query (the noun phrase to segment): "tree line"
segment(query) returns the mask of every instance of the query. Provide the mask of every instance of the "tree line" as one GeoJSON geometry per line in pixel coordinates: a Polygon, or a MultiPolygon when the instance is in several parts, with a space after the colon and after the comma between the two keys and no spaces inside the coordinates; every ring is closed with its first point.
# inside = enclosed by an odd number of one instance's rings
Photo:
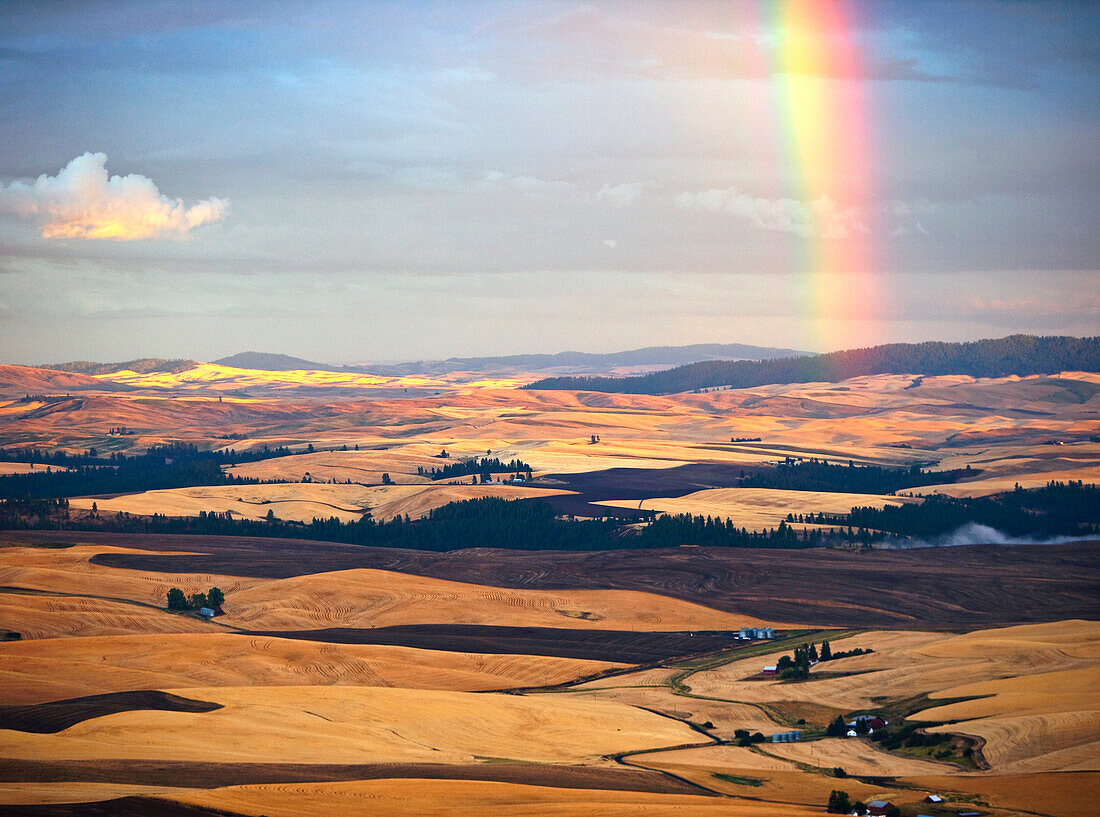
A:
{"type": "MultiPolygon", "coordinates": [[[[63,465],[66,470],[44,470],[0,477],[0,498],[9,499],[15,498],[38,499],[114,493],[128,493],[160,489],[215,485],[259,484],[259,480],[225,473],[222,468],[227,456],[225,452],[200,451],[194,445],[176,443],[152,447],[142,454],[130,456],[115,454],[100,459],[93,449],[72,464],[63,465]]],[[[54,459],[57,465],[62,466],[66,461],[54,459]]]]}
{"type": "Polygon", "coordinates": [[[532,470],[530,465],[518,459],[514,459],[506,463],[497,458],[479,458],[475,457],[451,463],[438,468],[427,469],[422,466],[418,466],[417,471],[418,475],[426,476],[433,480],[437,480],[474,475],[480,475],[483,482],[489,482],[493,473],[504,473],[525,474],[527,480],[532,480],[532,470]]]}
{"type": "Polygon", "coordinates": [[[740,478],[739,487],[811,491],[880,494],[892,494],[899,490],[929,485],[953,483],[964,477],[974,476],[979,472],[970,468],[939,471],[924,470],[919,464],[906,468],[891,468],[869,465],[859,466],[850,461],[846,464],[831,464],[827,461],[812,458],[807,460],[794,460],[774,468],[757,470],[740,478]]]}
{"type": "Polygon", "coordinates": [[[926,497],[922,503],[881,507],[854,507],[848,515],[824,515],[825,524],[843,524],[881,531],[903,538],[928,538],[948,534],[968,524],[980,524],[1014,536],[1027,537],[1082,536],[1100,533],[1100,486],[1079,481],[1060,482],[1053,481],[1042,487],[1026,490],[1017,485],[1015,490],[985,497],[957,498],[934,494],[926,497]]]}
{"type": "Polygon", "coordinates": [[[524,387],[529,389],[594,391],[615,393],[666,394],[716,387],[747,388],[776,383],[837,382],[854,377],[880,374],[959,375],[986,377],[1022,376],[1063,371],[1100,372],[1100,337],[1080,338],[1064,336],[1041,337],[1019,334],[1002,338],[960,343],[930,342],[915,344],[890,344],[809,356],[765,360],[703,361],[635,377],[600,377],[570,376],[546,378],[524,387]]]}
{"type": "Polygon", "coordinates": [[[798,528],[785,522],[762,531],[749,531],[729,519],[687,514],[660,516],[641,528],[609,520],[560,519],[545,500],[508,500],[492,497],[450,503],[434,510],[421,521],[402,516],[389,521],[375,520],[367,513],[357,520],[344,523],[334,517],[304,523],[276,519],[271,512],[265,520],[236,519],[229,513],[203,512],[197,517],[137,516],[121,513],[72,518],[65,498],[19,498],[0,501],[0,529],[100,530],[124,533],[168,533],[258,536],[329,541],[371,546],[446,551],[477,547],[535,550],[599,550],[693,546],[757,548],[813,548],[840,544],[857,545],[938,535],[955,530],[972,521],[1018,536],[1100,535],[1100,489],[1095,485],[1053,482],[1043,488],[1010,492],[999,496],[967,499],[931,496],[922,504],[882,508],[853,508],[850,515],[818,515],[834,528],[798,528]]]}

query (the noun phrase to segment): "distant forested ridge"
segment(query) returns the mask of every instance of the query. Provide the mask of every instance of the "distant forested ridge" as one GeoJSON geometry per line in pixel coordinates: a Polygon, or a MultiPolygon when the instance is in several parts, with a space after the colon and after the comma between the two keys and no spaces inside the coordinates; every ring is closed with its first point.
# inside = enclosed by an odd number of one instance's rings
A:
{"type": "Polygon", "coordinates": [[[1063,336],[1012,335],[1004,338],[958,343],[930,342],[915,344],[890,344],[818,355],[757,361],[704,361],[635,377],[554,377],[537,381],[524,388],[646,394],[666,394],[722,386],[746,388],[776,383],[836,382],[854,377],[880,374],[961,375],[984,377],[1024,376],[1065,371],[1100,372],[1100,337],[1082,338],[1063,336]]]}
{"type": "Polygon", "coordinates": [[[143,374],[158,373],[177,373],[191,369],[198,365],[196,361],[188,359],[143,358],[115,363],[103,363],[91,361],[74,361],[57,364],[41,364],[37,368],[90,375],[110,374],[121,371],[131,371],[143,374]]]}

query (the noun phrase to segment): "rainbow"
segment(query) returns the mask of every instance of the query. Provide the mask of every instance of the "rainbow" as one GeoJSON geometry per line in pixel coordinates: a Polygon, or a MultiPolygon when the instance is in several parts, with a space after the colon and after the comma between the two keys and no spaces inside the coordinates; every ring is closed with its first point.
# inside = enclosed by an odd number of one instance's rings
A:
{"type": "Polygon", "coordinates": [[[884,305],[873,250],[871,192],[872,147],[863,89],[864,72],[853,39],[852,3],[841,0],[774,0],[765,4],[764,29],[771,37],[769,53],[774,110],[786,169],[784,196],[802,204],[806,211],[806,224],[792,248],[792,267],[799,280],[800,306],[807,330],[804,342],[825,351],[878,343],[875,318],[884,305]]]}

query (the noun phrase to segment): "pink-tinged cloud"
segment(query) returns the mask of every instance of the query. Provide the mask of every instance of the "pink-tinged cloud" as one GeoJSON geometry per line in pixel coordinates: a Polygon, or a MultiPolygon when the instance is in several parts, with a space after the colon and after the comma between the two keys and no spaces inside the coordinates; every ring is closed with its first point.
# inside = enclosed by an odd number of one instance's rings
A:
{"type": "Polygon", "coordinates": [[[759,229],[789,232],[805,236],[819,236],[830,239],[845,238],[868,231],[854,208],[843,208],[826,195],[809,202],[786,198],[773,199],[750,196],[733,187],[723,189],[713,189],[697,192],[683,192],[674,197],[675,204],[682,209],[712,212],[724,212],[748,221],[759,229]]]}
{"type": "Polygon", "coordinates": [[[5,187],[0,185],[0,212],[12,213],[36,222],[44,239],[106,239],[123,241],[156,238],[182,238],[197,227],[222,220],[229,211],[229,200],[212,197],[187,207],[181,199],[171,199],[161,194],[152,180],[142,175],[107,176],[105,153],[87,153],[74,159],[55,176],[41,175],[32,183],[15,182],[5,187]]]}

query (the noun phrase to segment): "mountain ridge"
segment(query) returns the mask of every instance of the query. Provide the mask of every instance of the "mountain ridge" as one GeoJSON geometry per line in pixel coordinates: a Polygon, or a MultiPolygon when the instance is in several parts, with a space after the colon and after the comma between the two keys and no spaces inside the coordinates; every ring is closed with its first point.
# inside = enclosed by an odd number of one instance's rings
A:
{"type": "MultiPolygon", "coordinates": [[[[648,366],[673,366],[705,360],[785,358],[808,354],[797,350],[741,344],[722,344],[710,343],[679,346],[654,346],[608,353],[569,352],[471,357],[453,357],[441,360],[423,360],[384,364],[358,364],[336,365],[278,353],[246,351],[212,360],[212,364],[237,368],[271,371],[316,370],[397,376],[417,374],[442,374],[456,371],[502,369],[518,371],[565,370],[578,374],[603,372],[612,367],[648,366]]],[[[82,361],[39,365],[38,368],[92,375],[110,374],[121,370],[130,370],[145,374],[156,372],[177,373],[199,365],[197,361],[186,359],[141,358],[117,363],[82,361]]]]}
{"type": "Polygon", "coordinates": [[[666,394],[721,387],[746,388],[780,383],[835,382],[855,377],[879,374],[906,374],[929,376],[958,374],[979,377],[1021,376],[1069,371],[1100,372],[1100,337],[1040,336],[1018,334],[996,339],[952,343],[935,341],[916,344],[895,343],[809,356],[752,361],[703,361],[634,377],[552,377],[537,381],[523,388],[534,390],[559,390],[646,394],[666,394]]]}

